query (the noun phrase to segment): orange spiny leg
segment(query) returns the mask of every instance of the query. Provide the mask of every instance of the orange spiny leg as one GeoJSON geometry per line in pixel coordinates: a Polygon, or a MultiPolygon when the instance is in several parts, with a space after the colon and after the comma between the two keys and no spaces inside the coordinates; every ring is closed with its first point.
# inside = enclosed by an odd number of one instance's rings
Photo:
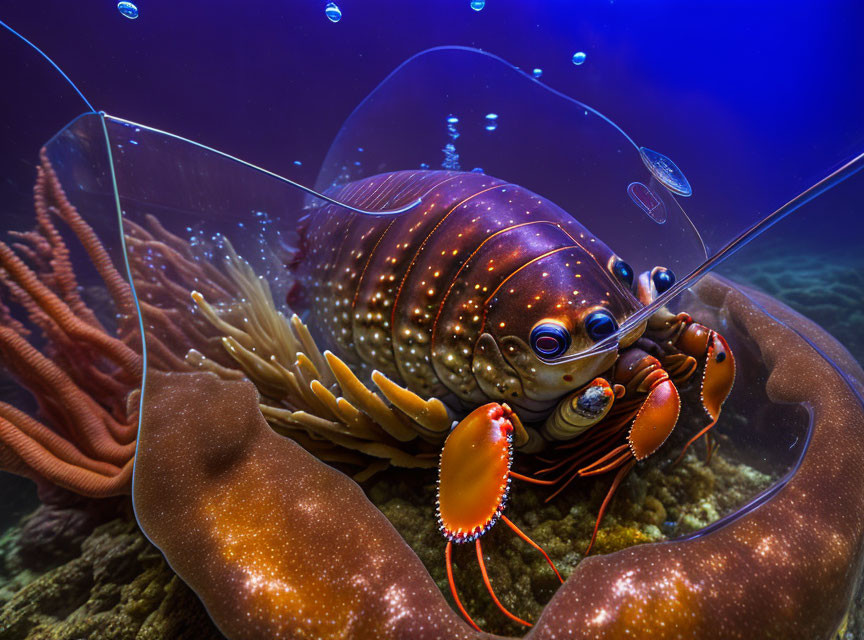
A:
{"type": "Polygon", "coordinates": [[[502,515],[501,517],[502,521],[506,524],[521,538],[540,552],[544,557],[562,584],[564,581],[548,554],[536,543],[523,532],[512,522],[506,516],[502,515]]]}
{"type": "Polygon", "coordinates": [[[612,450],[597,460],[579,471],[579,475],[595,475],[603,473],[619,466],[619,459],[623,453],[628,456],[631,455],[628,444],[625,443],[612,450]]]}
{"type": "Polygon", "coordinates": [[[710,431],[706,435],[706,464],[710,464],[711,459],[713,455],[720,446],[718,441],[713,437],[710,431]]]}
{"type": "Polygon", "coordinates": [[[510,477],[534,484],[547,486],[555,484],[558,480],[543,480],[534,478],[520,474],[516,472],[510,471],[509,474],[510,477]]]}
{"type": "Polygon", "coordinates": [[[448,541],[445,548],[445,561],[448,580],[452,595],[457,606],[462,615],[470,624],[473,628],[482,633],[482,631],[469,615],[465,609],[458,595],[453,577],[452,562],[452,542],[448,541]]]}
{"type": "Polygon", "coordinates": [[[709,424],[688,440],[688,441],[684,446],[676,459],[673,463],[673,466],[678,465],[683,459],[689,447],[697,441],[703,436],[706,436],[706,458],[705,463],[708,464],[717,445],[716,443],[712,444],[710,440],[710,430],[717,424],[717,419],[713,419],[709,424]]]}
{"type": "Polygon", "coordinates": [[[488,591],[494,602],[505,615],[512,620],[522,625],[530,627],[530,623],[514,615],[503,606],[495,594],[491,585],[483,557],[480,539],[478,538],[475,542],[477,556],[483,579],[488,591]]]}
{"type": "Polygon", "coordinates": [[[585,553],[586,556],[590,554],[598,533],[600,524],[607,508],[615,494],[620,484],[623,479],[636,463],[635,458],[622,467],[618,472],[602,504],[597,517],[591,539],[585,553]]]}

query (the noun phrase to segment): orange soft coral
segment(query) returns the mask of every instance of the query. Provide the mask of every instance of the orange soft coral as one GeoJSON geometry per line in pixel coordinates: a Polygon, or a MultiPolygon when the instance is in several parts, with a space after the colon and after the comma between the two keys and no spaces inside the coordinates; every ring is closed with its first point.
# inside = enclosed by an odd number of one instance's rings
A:
{"type": "Polygon", "coordinates": [[[114,266],[105,247],[69,201],[43,152],[34,193],[37,227],[31,232],[11,234],[18,241],[10,245],[0,242],[0,279],[5,300],[0,298],[0,361],[37,399],[40,421],[8,403],[0,402],[0,468],[94,498],[129,493],[138,417],[126,407],[127,394],[140,385],[142,358],[131,289],[114,266]],[[108,290],[117,312],[116,335],[105,327],[81,297],[66,243],[54,220],[58,218],[66,224],[81,243],[108,290]],[[17,305],[25,313],[29,324],[39,329],[42,339],[38,350],[28,325],[14,317],[10,305],[17,305]]]}
{"type": "MultiPolygon", "coordinates": [[[[43,148],[34,191],[36,228],[26,232],[10,232],[11,244],[0,242],[0,363],[37,399],[39,420],[6,402],[0,402],[0,468],[34,479],[40,485],[56,485],[88,497],[103,497],[129,493],[137,432],[137,409],[129,401],[130,393],[140,387],[143,365],[139,320],[132,288],[117,269],[104,243],[69,200],[43,148]],[[83,299],[67,243],[55,221],[60,220],[81,245],[113,303],[115,328],[108,328],[83,299]]],[[[190,349],[219,365],[232,366],[221,345],[219,333],[195,311],[189,293],[193,289],[204,291],[217,303],[237,297],[236,287],[209,262],[194,256],[189,243],[165,230],[153,216],[146,216],[144,226],[123,220],[129,263],[138,288],[140,313],[146,331],[149,368],[166,371],[192,371],[195,367],[184,359],[190,349]]]]}

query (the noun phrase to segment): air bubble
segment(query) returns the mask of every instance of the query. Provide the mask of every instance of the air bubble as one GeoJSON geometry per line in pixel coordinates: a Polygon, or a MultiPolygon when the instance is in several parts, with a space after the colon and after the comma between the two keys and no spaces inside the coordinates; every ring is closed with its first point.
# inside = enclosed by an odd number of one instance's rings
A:
{"type": "Polygon", "coordinates": [[[543,70],[540,68],[534,68],[532,72],[533,78],[537,79],[541,78],[543,74],[543,70]]]}
{"type": "Polygon", "coordinates": [[[470,5],[471,9],[475,11],[481,11],[485,6],[485,0],[471,0],[470,5]]]}
{"type": "Polygon", "coordinates": [[[585,52],[580,51],[573,54],[572,60],[573,64],[578,66],[583,64],[585,61],[587,56],[585,52]]]}
{"type": "Polygon", "coordinates": [[[485,128],[488,131],[493,131],[497,129],[498,123],[498,115],[495,113],[490,113],[485,116],[486,125],[485,128]]]}
{"type": "Polygon", "coordinates": [[[667,157],[657,152],[641,146],[640,152],[643,162],[646,166],[657,179],[672,192],[685,197],[692,196],[692,188],[682,171],[667,157]]]}
{"type": "Polygon", "coordinates": [[[651,219],[659,224],[665,223],[667,216],[665,207],[663,203],[652,191],[649,187],[640,182],[632,182],[627,189],[628,194],[633,202],[648,215],[651,219]]]}
{"type": "Polygon", "coordinates": [[[451,139],[455,141],[460,135],[457,129],[457,125],[459,121],[458,117],[451,115],[446,119],[447,125],[447,129],[448,135],[451,139]]]}
{"type": "Polygon", "coordinates": [[[129,19],[137,19],[139,16],[139,11],[136,5],[128,1],[124,0],[117,3],[117,8],[122,15],[129,19]]]}
{"type": "Polygon", "coordinates": [[[342,17],[342,13],[339,7],[333,2],[329,2],[325,7],[325,15],[331,22],[335,23],[340,21],[342,17]]]}
{"type": "Polygon", "coordinates": [[[298,160],[296,160],[292,163],[296,166],[302,166],[302,161],[298,160]]]}

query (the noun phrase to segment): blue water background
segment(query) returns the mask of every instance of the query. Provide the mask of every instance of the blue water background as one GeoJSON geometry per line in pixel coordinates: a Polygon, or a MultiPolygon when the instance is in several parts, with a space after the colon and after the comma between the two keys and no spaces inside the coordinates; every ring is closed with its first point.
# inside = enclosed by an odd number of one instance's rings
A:
{"type": "MultiPolygon", "coordinates": [[[[302,181],[312,183],[328,145],[348,113],[393,67],[420,50],[445,44],[475,46],[496,54],[524,69],[542,68],[544,82],[591,105],[619,123],[636,141],[671,157],[697,187],[685,206],[712,242],[712,228],[740,227],[782,203],[864,147],[864,88],[857,73],[864,64],[864,41],[859,37],[864,11],[860,2],[728,3],[695,6],[685,2],[590,2],[493,0],[481,11],[472,11],[467,0],[398,3],[369,0],[340,2],[344,18],[333,24],[324,15],[324,1],[298,1],[233,3],[140,1],[140,18],[128,21],[109,0],[80,4],[50,0],[37,3],[7,2],[0,6],[0,17],[44,48],[69,74],[98,109],[189,137],[302,181]],[[570,60],[575,51],[586,51],[587,61],[577,68],[570,60]]],[[[20,102],[4,101],[4,147],[17,150],[17,166],[2,173],[9,181],[27,183],[20,163],[49,128],[72,118],[82,106],[71,98],[61,105],[52,96],[13,90],[44,86],[47,94],[54,93],[35,57],[27,64],[5,65],[9,98],[23,92],[20,102]],[[25,104],[33,122],[51,112],[45,131],[31,131],[16,109],[25,104]]]]}

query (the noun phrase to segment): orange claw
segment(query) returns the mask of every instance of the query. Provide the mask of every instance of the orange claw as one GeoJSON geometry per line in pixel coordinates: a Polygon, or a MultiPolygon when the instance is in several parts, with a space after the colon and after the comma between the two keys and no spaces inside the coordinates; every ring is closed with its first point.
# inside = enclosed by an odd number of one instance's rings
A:
{"type": "Polygon", "coordinates": [[[582,477],[595,475],[618,469],[617,473],[600,508],[589,544],[585,552],[586,556],[590,554],[597,537],[600,524],[610,503],[620,484],[638,460],[642,460],[656,451],[665,441],[675,427],[680,409],[680,399],[677,389],[664,370],[658,368],[651,371],[643,382],[649,384],[649,394],[639,409],[628,433],[628,443],[614,449],[591,464],[579,470],[577,475],[582,477]]]}
{"type": "Polygon", "coordinates": [[[706,411],[715,423],[719,416],[722,405],[730,393],[735,377],[735,361],[730,348],[724,338],[716,332],[712,331],[710,339],[702,385],[702,402],[706,411]]]}
{"type": "Polygon", "coordinates": [[[662,375],[652,384],[650,393],[641,406],[633,422],[628,437],[629,445],[633,455],[638,460],[642,460],[656,451],[665,441],[675,427],[680,410],[680,400],[678,392],[675,386],[664,371],[658,370],[662,375]]]}
{"type": "MultiPolygon", "coordinates": [[[[732,388],[735,376],[735,360],[727,342],[719,333],[694,323],[685,330],[678,342],[679,347],[692,355],[701,355],[698,351],[700,345],[704,344],[700,350],[705,354],[706,360],[702,381],[701,398],[704,409],[711,419],[711,422],[687,442],[676,460],[675,464],[679,463],[690,446],[713,428],[719,419],[721,408],[732,388]]],[[[708,460],[713,450],[709,444],[708,460]]]]}

